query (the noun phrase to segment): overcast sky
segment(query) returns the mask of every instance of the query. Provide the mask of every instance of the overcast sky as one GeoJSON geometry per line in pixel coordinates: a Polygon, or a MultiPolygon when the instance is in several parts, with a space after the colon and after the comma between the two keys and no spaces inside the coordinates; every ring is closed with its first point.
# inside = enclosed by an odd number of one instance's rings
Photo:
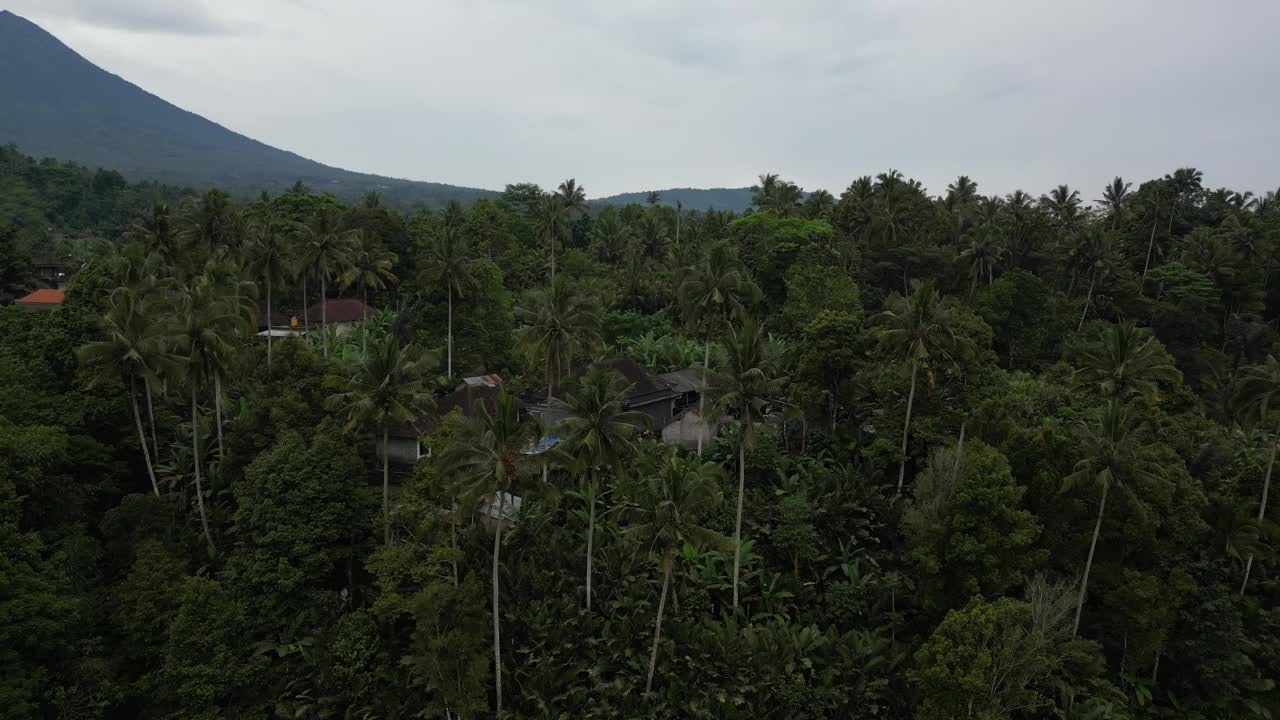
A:
{"type": "Polygon", "coordinates": [[[986,193],[1023,188],[1037,194],[1062,181],[1078,187],[1089,201],[1114,174],[1138,181],[1190,164],[1203,170],[1207,185],[1262,191],[1280,186],[1280,3],[1276,0],[942,0],[724,1],[458,0],[0,0],[9,9],[38,23],[92,61],[163,98],[244,134],[330,165],[394,176],[498,189],[508,182],[533,181],[549,187],[572,175],[594,196],[672,186],[744,186],[765,170],[837,194],[855,177],[894,167],[938,193],[959,173],[971,175],[986,193]]]}

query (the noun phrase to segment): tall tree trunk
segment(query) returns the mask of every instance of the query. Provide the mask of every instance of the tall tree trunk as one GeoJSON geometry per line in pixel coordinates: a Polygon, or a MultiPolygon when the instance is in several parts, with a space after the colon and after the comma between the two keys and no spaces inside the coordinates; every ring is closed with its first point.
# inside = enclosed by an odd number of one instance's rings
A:
{"type": "Polygon", "coordinates": [[[388,445],[389,433],[388,425],[384,423],[382,436],[383,454],[383,489],[382,498],[384,522],[384,545],[391,546],[391,526],[389,514],[389,447],[388,445]]]}
{"type": "Polygon", "coordinates": [[[734,537],[735,552],[734,557],[733,582],[733,592],[732,599],[733,607],[737,609],[739,602],[739,583],[741,552],[741,528],[743,511],[745,480],[745,448],[747,433],[746,423],[750,422],[749,413],[744,419],[744,427],[739,439],[739,456],[738,461],[739,478],[737,502],[734,537]]]}
{"type": "Polygon", "coordinates": [[[697,437],[697,452],[699,457],[702,457],[703,445],[703,437],[705,430],[709,427],[705,415],[705,397],[707,389],[707,370],[709,363],[709,358],[711,334],[709,330],[705,339],[704,350],[704,360],[701,373],[702,381],[702,385],[699,395],[699,403],[698,410],[699,420],[704,428],[698,430],[697,437]]]}
{"type": "Polygon", "coordinates": [[[158,484],[152,462],[151,452],[148,447],[137,401],[136,386],[136,375],[130,373],[130,398],[137,431],[142,451],[145,459],[148,475],[156,497],[160,496],[158,484]]]}
{"type": "Polygon", "coordinates": [[[160,452],[158,443],[156,439],[156,428],[153,399],[149,381],[144,381],[144,387],[147,399],[149,420],[150,432],[152,443],[152,448],[155,455],[155,462],[158,464],[160,460],[160,452]]]}
{"type": "Polygon", "coordinates": [[[496,711],[495,718],[503,718],[502,671],[500,644],[499,583],[500,541],[503,522],[503,506],[504,498],[502,489],[498,488],[494,490],[497,497],[497,514],[492,555],[492,568],[491,572],[492,594],[493,641],[494,657],[496,701],[496,711]]]}
{"type": "Polygon", "coordinates": [[[554,285],[556,270],[556,240],[555,233],[552,233],[550,239],[550,250],[551,264],[550,283],[554,285]]]}
{"type": "Polygon", "coordinates": [[[452,289],[451,285],[447,287],[448,308],[447,315],[447,377],[452,378],[453,374],[452,366],[453,348],[452,317],[452,310],[453,306],[452,299],[452,289]]]}
{"type": "Polygon", "coordinates": [[[907,459],[907,451],[910,425],[919,365],[918,361],[912,360],[912,368],[911,381],[901,446],[900,468],[896,492],[901,493],[905,477],[905,466],[907,459]]]}
{"type": "Polygon", "coordinates": [[[1083,324],[1087,316],[1091,301],[1093,289],[1094,289],[1096,278],[1096,269],[1091,274],[1090,283],[1083,312],[1079,321],[1077,329],[1077,333],[1083,326],[1083,324]]]}
{"type": "MultiPolygon", "coordinates": [[[[1277,448],[1280,444],[1280,434],[1277,434],[1272,446],[1264,478],[1261,500],[1258,516],[1259,524],[1265,519],[1269,490],[1269,485],[1277,453],[1277,448]]],[[[1245,592],[1254,558],[1252,551],[1248,557],[1240,590],[1241,598],[1245,592]]]]}
{"type": "Polygon", "coordinates": [[[664,570],[663,581],[657,613],[653,640],[645,690],[646,695],[651,692],[652,684],[656,663],[666,599],[671,571],[671,558],[667,556],[664,560],[664,570]]]}
{"type": "Polygon", "coordinates": [[[267,348],[268,370],[270,371],[272,363],[272,337],[273,333],[272,318],[272,285],[269,273],[265,278],[266,284],[267,312],[266,322],[267,328],[267,348]]]}
{"type": "Polygon", "coordinates": [[[1086,595],[1088,581],[1103,518],[1109,485],[1104,483],[1099,508],[1091,543],[1081,584],[1073,628],[1073,639],[1077,636],[1083,605],[1086,595]]]}
{"type": "Polygon", "coordinates": [[[218,453],[220,462],[225,459],[225,455],[223,439],[222,404],[222,391],[221,387],[220,374],[215,374],[215,410],[218,446],[218,453]]]}
{"type": "Polygon", "coordinates": [[[595,483],[594,472],[589,469],[588,480],[589,520],[586,555],[586,608],[590,612],[592,605],[593,546],[595,522],[595,483]]]}
{"type": "Polygon", "coordinates": [[[309,335],[309,307],[307,303],[308,299],[307,294],[307,276],[304,272],[302,275],[302,301],[304,313],[304,321],[303,325],[304,329],[304,335],[309,335]]]}
{"type": "Polygon", "coordinates": [[[325,274],[320,274],[321,288],[321,296],[320,301],[322,317],[321,318],[321,333],[322,355],[326,359],[328,346],[327,339],[327,291],[325,274]]]}
{"type": "Polygon", "coordinates": [[[199,423],[196,389],[193,383],[191,390],[193,461],[197,503],[203,531],[207,542],[210,555],[215,553],[216,549],[209,526],[204,502],[201,478],[201,462],[199,444],[199,423]]]}
{"type": "Polygon", "coordinates": [[[367,355],[367,318],[366,314],[367,308],[367,287],[362,280],[361,285],[361,293],[362,307],[361,311],[362,319],[361,323],[362,335],[362,344],[361,349],[362,355],[367,355]]]}
{"type": "Polygon", "coordinates": [[[967,422],[967,417],[962,423],[960,430],[957,446],[957,453],[952,472],[952,480],[953,486],[958,482],[962,466],[964,442],[967,422]]]}

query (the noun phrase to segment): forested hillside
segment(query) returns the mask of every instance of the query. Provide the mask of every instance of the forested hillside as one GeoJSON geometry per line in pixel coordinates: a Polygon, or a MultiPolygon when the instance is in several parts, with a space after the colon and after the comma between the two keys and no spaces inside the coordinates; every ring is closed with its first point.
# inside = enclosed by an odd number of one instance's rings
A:
{"type": "MultiPolygon", "coordinates": [[[[404,216],[372,195],[351,204],[298,187],[241,204],[217,189],[183,197],[150,187],[122,191],[102,208],[64,208],[58,184],[23,180],[23,196],[4,198],[6,217],[121,228],[81,269],[57,310],[0,309],[0,718],[758,718],[1207,719],[1280,717],[1280,538],[1270,485],[1278,445],[1280,198],[1214,188],[1193,168],[1155,179],[994,197],[963,176],[936,195],[895,171],[855,179],[838,197],[763,175],[744,214],[636,203],[589,212],[582,186],[510,185],[501,196],[404,216]],[[679,422],[658,427],[652,397],[686,408],[679,422]],[[684,427],[698,440],[667,445],[684,427]]],[[[87,179],[72,168],[25,165],[22,177],[87,179]]]]}
{"type": "Polygon", "coordinates": [[[38,157],[55,157],[93,167],[112,168],[133,181],[155,181],[201,188],[219,186],[237,195],[254,195],[263,190],[281,193],[298,181],[353,200],[370,191],[382,192],[388,203],[408,208],[421,206],[439,208],[452,198],[463,202],[497,194],[492,191],[358,173],[331,167],[243,136],[205,118],[175,106],[92,63],[31,22],[8,11],[0,10],[0,129],[0,144],[16,144],[25,152],[38,157]]]}

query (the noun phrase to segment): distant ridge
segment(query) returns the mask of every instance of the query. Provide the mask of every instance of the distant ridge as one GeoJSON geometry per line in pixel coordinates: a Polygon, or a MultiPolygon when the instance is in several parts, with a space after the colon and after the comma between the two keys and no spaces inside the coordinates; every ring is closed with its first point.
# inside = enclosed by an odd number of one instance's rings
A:
{"type": "MultiPolygon", "coordinates": [[[[674,207],[678,201],[686,210],[713,210],[743,212],[751,207],[751,189],[747,187],[741,188],[673,188],[658,190],[660,204],[674,207]]],[[[625,205],[635,203],[643,204],[647,202],[648,191],[624,193],[597,199],[590,201],[596,205],[625,205]]]]}
{"type": "Polygon", "coordinates": [[[283,191],[299,180],[313,189],[351,199],[372,190],[381,192],[386,202],[404,207],[442,207],[450,198],[465,202],[498,194],[494,191],[385,177],[333,168],[257,141],[180,108],[94,65],[37,25],[9,11],[0,11],[0,144],[15,144],[26,154],[72,161],[91,167],[113,168],[132,180],[152,180],[200,188],[215,185],[240,192],[283,191]]]}

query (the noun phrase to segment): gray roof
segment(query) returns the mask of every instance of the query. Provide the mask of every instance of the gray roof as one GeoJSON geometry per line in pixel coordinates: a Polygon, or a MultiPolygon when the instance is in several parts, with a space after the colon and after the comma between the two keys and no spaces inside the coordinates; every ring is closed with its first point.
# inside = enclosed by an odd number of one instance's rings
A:
{"type": "Polygon", "coordinates": [[[702,392],[705,387],[702,370],[693,368],[683,369],[661,374],[659,377],[668,383],[674,391],[683,394],[693,392],[702,392]]]}

